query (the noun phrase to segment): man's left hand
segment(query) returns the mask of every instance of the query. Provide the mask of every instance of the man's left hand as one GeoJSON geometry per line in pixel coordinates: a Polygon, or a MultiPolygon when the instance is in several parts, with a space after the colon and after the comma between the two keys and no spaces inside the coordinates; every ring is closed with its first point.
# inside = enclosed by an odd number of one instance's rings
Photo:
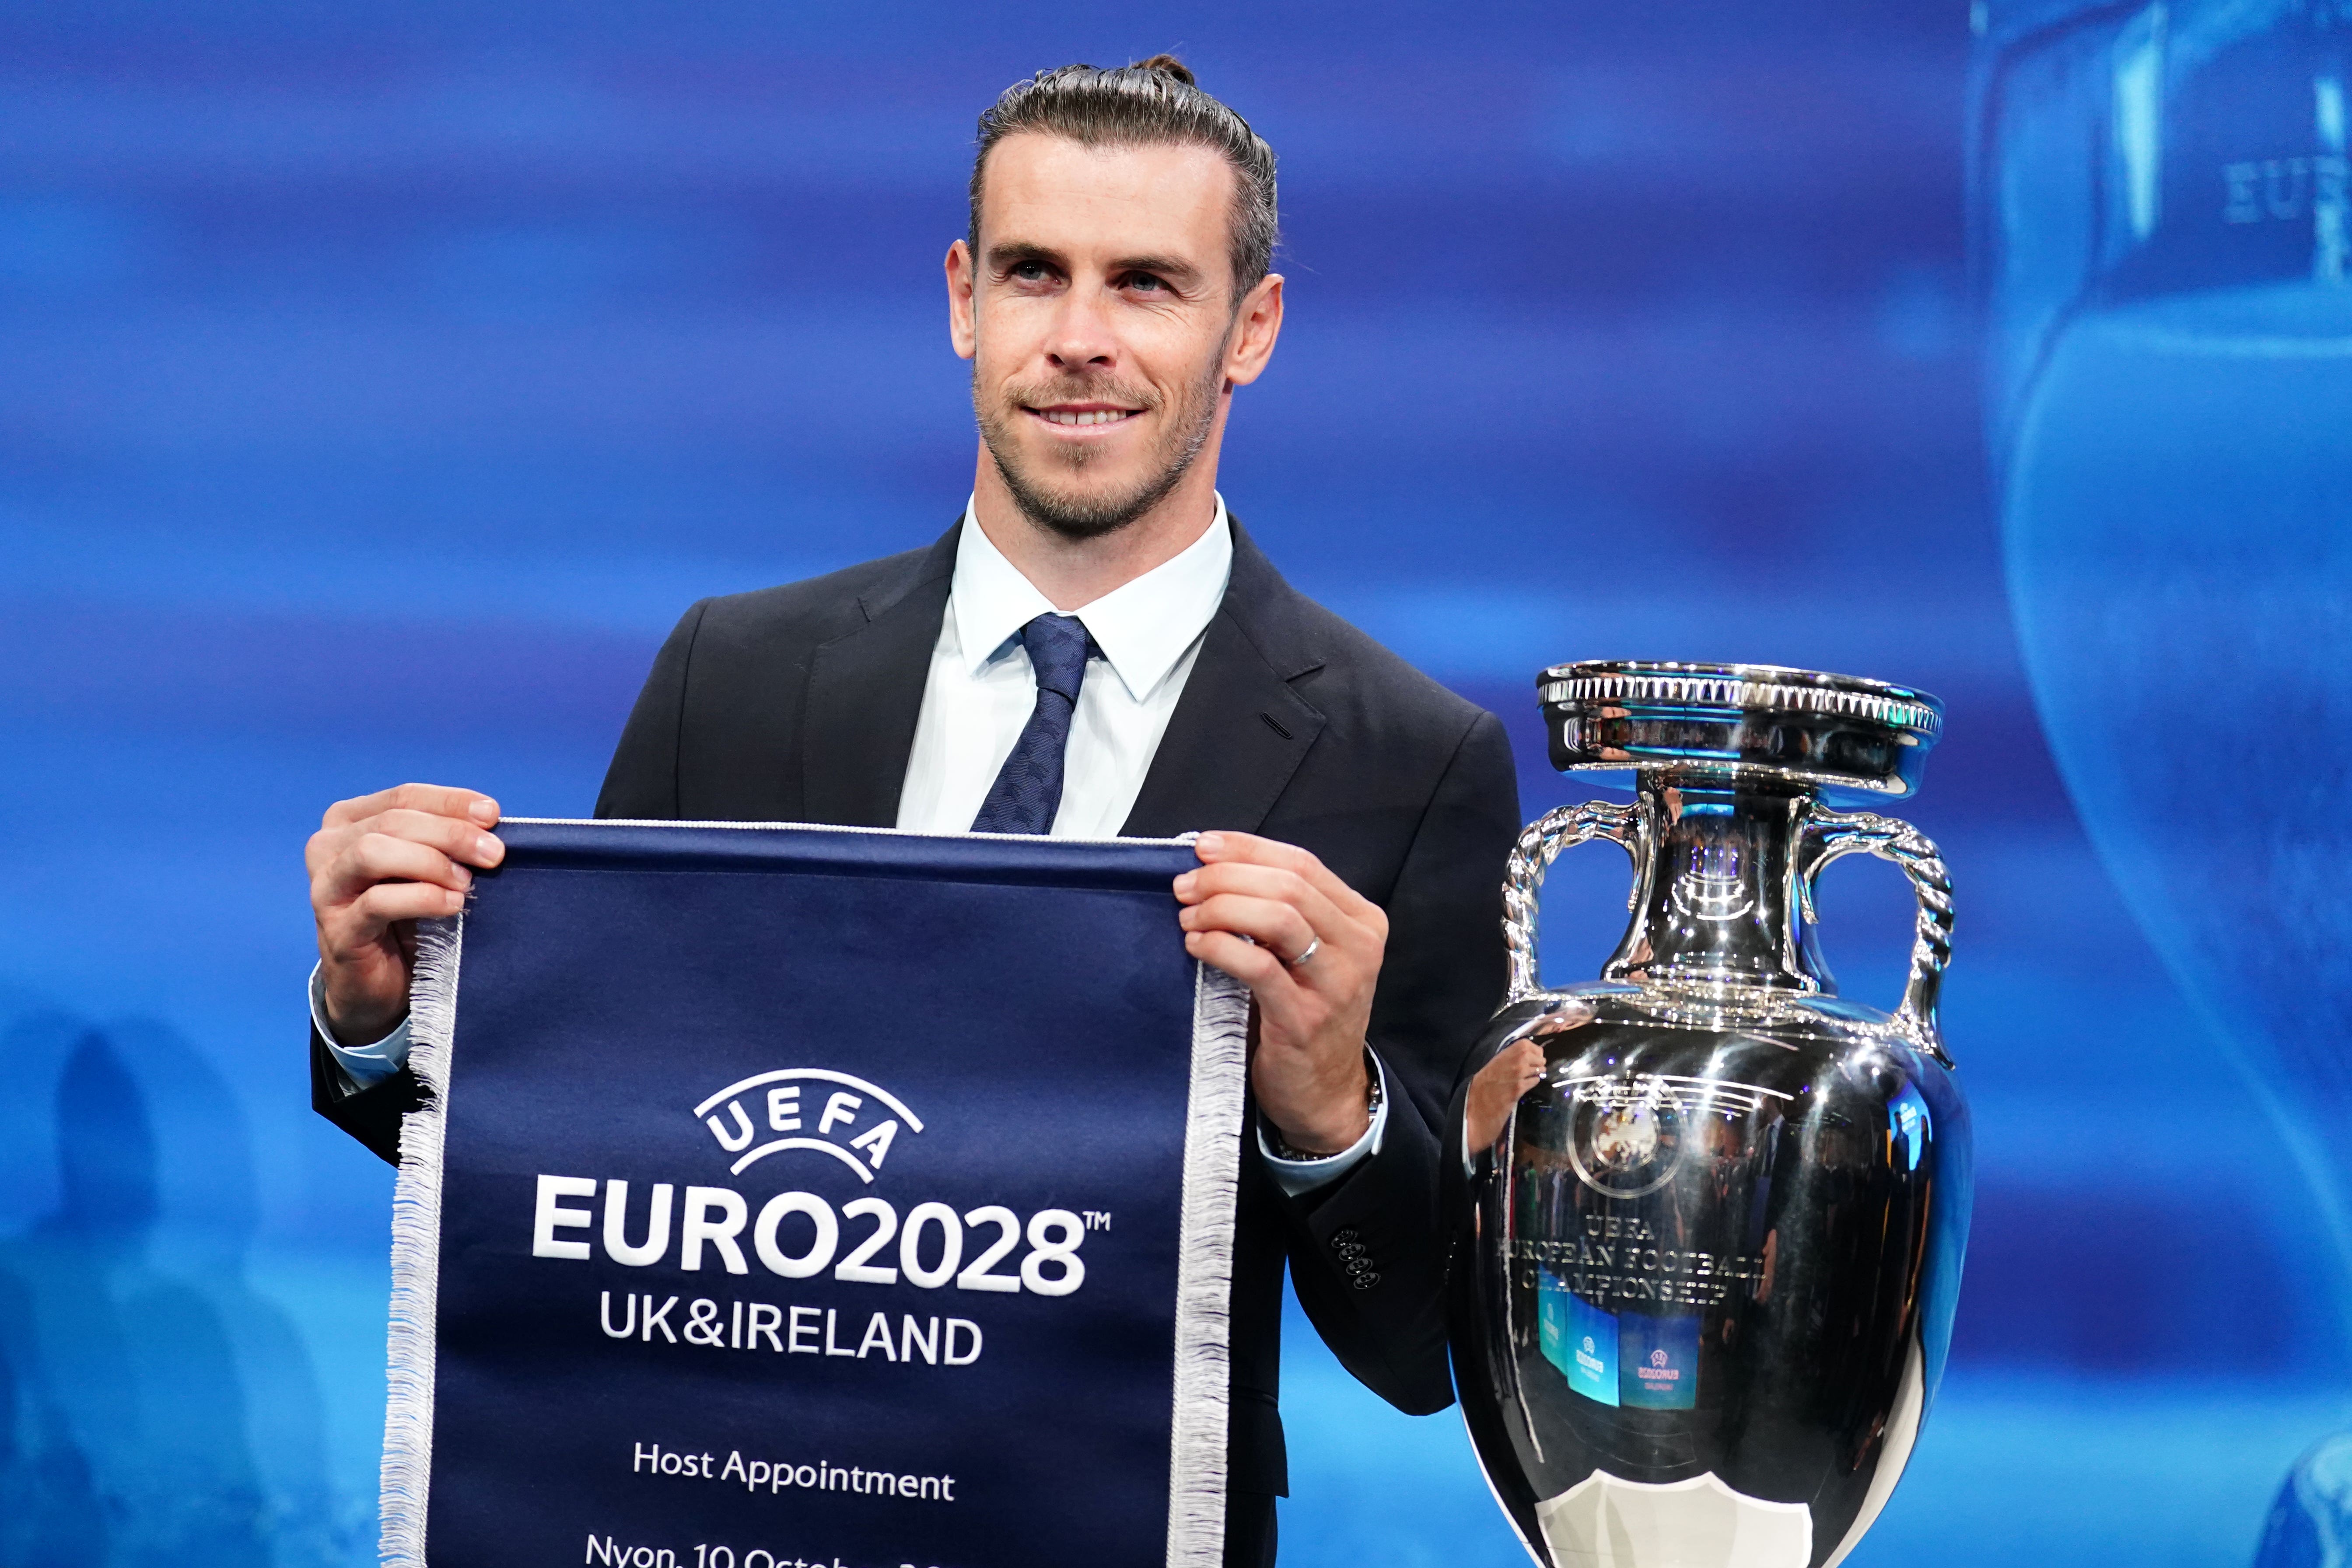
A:
{"type": "Polygon", "coordinates": [[[1250,987],[1259,1025],[1251,1078],[1260,1108],[1291,1147],[1311,1153],[1338,1153],[1352,1146],[1369,1128],[1366,1031],[1388,931],[1387,915],[1301,848],[1239,832],[1202,833],[1195,846],[1202,866],[1174,879],[1188,952],[1250,987]]]}

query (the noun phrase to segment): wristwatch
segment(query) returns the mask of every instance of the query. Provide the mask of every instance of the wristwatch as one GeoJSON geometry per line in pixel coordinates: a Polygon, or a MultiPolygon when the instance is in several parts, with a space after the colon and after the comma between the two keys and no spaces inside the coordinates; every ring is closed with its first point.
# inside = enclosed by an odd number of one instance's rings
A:
{"type": "MultiPolygon", "coordinates": [[[[1297,1150],[1285,1140],[1278,1127],[1261,1113],[1262,1129],[1269,1152],[1276,1158],[1293,1163],[1314,1163],[1337,1158],[1347,1150],[1324,1152],[1313,1152],[1297,1150]]],[[[1364,1048],[1367,1086],[1366,1109],[1369,1127],[1383,1103],[1384,1092],[1380,1065],[1368,1046],[1364,1048]]]]}

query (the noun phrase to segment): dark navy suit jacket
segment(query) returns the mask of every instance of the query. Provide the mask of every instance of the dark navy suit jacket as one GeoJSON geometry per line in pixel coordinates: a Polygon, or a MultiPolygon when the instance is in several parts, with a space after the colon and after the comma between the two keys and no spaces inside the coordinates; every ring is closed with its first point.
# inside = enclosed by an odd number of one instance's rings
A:
{"type": "MultiPolygon", "coordinates": [[[[1465,1058],[1505,987],[1499,884],[1519,823],[1514,766],[1502,725],[1291,588],[1235,522],[1230,584],[1122,831],[1143,837],[1215,828],[1252,832],[1305,847],[1388,914],[1391,927],[1369,1031],[1396,1088],[1381,1151],[1329,1186],[1293,1200],[1244,1152],[1234,1291],[1230,1564],[1272,1564],[1273,1496],[1286,1492],[1286,1463],[1277,1405],[1282,1273],[1286,1258],[1300,1302],[1330,1348],[1360,1381],[1408,1413],[1433,1413],[1451,1403],[1442,1310],[1446,1236],[1437,1211],[1443,1118],[1465,1058]]],[[[793,584],[696,604],[664,645],[625,730],[596,806],[600,817],[893,826],[932,653],[948,602],[959,531],[929,547],[793,584]]],[[[353,1093],[313,1031],[314,1105],[385,1159],[397,1159],[399,1119],[419,1094],[407,1072],[353,1093]]]]}

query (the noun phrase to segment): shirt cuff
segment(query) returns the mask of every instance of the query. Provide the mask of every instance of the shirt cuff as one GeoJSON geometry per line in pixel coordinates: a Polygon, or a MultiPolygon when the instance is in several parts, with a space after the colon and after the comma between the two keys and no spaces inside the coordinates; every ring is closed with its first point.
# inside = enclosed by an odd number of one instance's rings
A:
{"type": "Polygon", "coordinates": [[[1287,1159],[1276,1155],[1268,1143],[1262,1120],[1258,1131],[1258,1142],[1263,1159],[1276,1185],[1291,1197],[1298,1197],[1339,1181],[1364,1160],[1380,1152],[1391,1102],[1393,1099],[1386,1071],[1376,1052],[1368,1052],[1381,1076],[1381,1096],[1365,1132],[1348,1149],[1324,1158],[1307,1160],[1287,1159]]]}
{"type": "Polygon", "coordinates": [[[405,1065],[410,1050],[410,1025],[405,1017],[386,1037],[368,1046],[353,1047],[340,1043],[325,1017],[322,965],[314,965],[308,987],[311,1025],[346,1074],[358,1088],[364,1089],[394,1076],[405,1065]]]}

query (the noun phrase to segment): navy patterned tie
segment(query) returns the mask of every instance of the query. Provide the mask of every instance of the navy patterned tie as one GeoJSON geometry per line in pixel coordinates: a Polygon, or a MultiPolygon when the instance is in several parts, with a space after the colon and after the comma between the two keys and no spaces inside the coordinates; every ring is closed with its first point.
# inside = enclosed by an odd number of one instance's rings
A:
{"type": "Polygon", "coordinates": [[[1042,835],[1051,831],[1063,794],[1065,752],[1088,658],[1097,650],[1082,622],[1072,616],[1046,614],[1032,619],[1020,632],[1036,676],[1036,696],[1033,711],[972,823],[974,832],[1042,835]]]}

